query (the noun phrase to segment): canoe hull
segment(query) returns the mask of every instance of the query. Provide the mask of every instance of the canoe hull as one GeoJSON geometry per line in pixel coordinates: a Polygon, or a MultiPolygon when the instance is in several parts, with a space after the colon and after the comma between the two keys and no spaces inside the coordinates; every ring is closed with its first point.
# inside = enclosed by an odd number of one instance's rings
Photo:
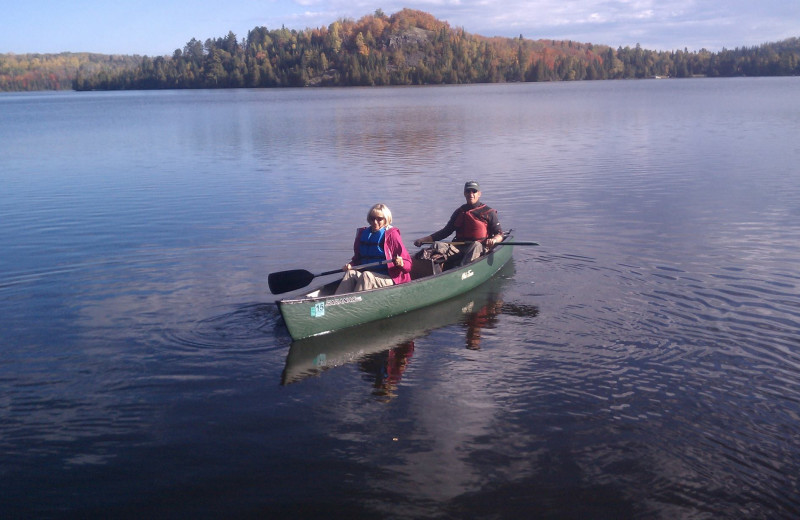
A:
{"type": "MultiPolygon", "coordinates": [[[[362,360],[367,356],[387,351],[394,348],[407,346],[432,331],[450,325],[461,323],[468,331],[472,326],[480,330],[480,325],[473,325],[470,316],[487,315],[487,310],[496,308],[507,279],[514,272],[510,262],[492,278],[478,287],[448,300],[396,316],[325,334],[293,341],[289,349],[282,378],[282,385],[294,383],[337,367],[362,360]]],[[[465,341],[469,346],[469,341],[465,335],[465,341]]]]}
{"type": "Polygon", "coordinates": [[[404,284],[360,292],[326,296],[314,296],[325,289],[320,288],[300,298],[279,300],[277,303],[292,338],[296,340],[327,333],[404,313],[455,297],[477,287],[489,279],[509,261],[512,255],[512,246],[498,245],[492,252],[465,266],[448,270],[436,275],[418,279],[404,284]]]}

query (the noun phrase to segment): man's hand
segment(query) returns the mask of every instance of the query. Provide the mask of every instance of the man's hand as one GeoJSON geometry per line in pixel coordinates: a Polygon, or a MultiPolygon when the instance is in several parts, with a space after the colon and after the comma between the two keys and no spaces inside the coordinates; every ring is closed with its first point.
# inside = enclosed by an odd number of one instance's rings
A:
{"type": "Polygon", "coordinates": [[[428,244],[433,242],[433,240],[431,236],[427,236],[422,238],[421,238],[414,241],[413,244],[417,247],[419,247],[424,244],[428,244]]]}
{"type": "Polygon", "coordinates": [[[487,248],[491,248],[498,243],[502,242],[503,238],[501,235],[499,236],[491,237],[485,241],[485,245],[487,248]]]}

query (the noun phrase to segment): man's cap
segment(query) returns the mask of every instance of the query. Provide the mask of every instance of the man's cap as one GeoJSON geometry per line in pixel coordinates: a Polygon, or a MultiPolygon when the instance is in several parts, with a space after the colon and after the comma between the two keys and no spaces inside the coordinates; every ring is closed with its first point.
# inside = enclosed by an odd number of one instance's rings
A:
{"type": "Polygon", "coordinates": [[[475,181],[470,181],[466,182],[464,187],[464,191],[473,189],[477,191],[481,191],[480,190],[479,184],[475,181]]]}

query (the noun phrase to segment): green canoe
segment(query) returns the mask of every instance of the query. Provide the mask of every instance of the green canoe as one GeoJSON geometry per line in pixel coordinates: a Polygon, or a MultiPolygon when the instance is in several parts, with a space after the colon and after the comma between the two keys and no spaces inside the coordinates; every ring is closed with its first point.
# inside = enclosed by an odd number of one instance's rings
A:
{"type": "MultiPolygon", "coordinates": [[[[494,277],[475,289],[441,302],[397,316],[326,334],[293,341],[290,347],[282,377],[282,384],[287,385],[321,373],[326,370],[362,360],[367,356],[406,346],[435,330],[450,325],[460,323],[466,328],[465,345],[473,349],[480,336],[480,329],[488,324],[481,319],[500,312],[502,289],[513,272],[512,262],[508,262],[494,277]]],[[[516,312],[518,306],[512,306],[510,312],[516,312]]],[[[535,315],[537,311],[532,311],[529,315],[535,315]]]]}
{"type": "MultiPolygon", "coordinates": [[[[488,280],[509,261],[512,255],[512,246],[505,246],[501,243],[488,254],[462,267],[450,269],[440,273],[415,279],[407,283],[367,291],[337,295],[332,294],[338,285],[339,279],[299,297],[276,301],[292,339],[297,340],[327,333],[401,314],[452,298],[475,288],[488,280]]],[[[512,237],[508,236],[504,239],[509,242],[512,237]]]]}

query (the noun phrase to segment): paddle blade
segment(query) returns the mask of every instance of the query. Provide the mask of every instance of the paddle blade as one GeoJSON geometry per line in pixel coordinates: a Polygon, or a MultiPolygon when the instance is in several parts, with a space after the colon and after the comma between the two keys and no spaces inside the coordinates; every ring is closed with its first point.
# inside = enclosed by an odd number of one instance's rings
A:
{"type": "Polygon", "coordinates": [[[287,292],[307,286],[315,277],[314,273],[301,269],[292,270],[272,273],[268,274],[268,283],[270,290],[273,294],[279,294],[287,292]]]}

